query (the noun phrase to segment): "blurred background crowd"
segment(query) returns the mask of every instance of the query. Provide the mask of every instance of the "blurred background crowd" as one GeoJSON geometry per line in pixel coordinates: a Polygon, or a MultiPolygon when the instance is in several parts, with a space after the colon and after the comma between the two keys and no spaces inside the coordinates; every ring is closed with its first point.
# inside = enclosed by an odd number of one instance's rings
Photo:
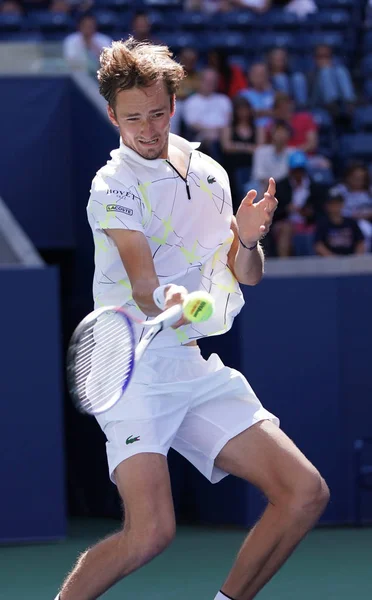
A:
{"type": "Polygon", "coordinates": [[[60,43],[62,56],[69,69],[88,72],[95,78],[102,47],[131,34],[137,39],[168,45],[185,68],[187,75],[178,94],[177,110],[172,123],[173,132],[201,142],[202,149],[223,164],[230,176],[235,209],[248,189],[253,188],[261,195],[270,176],[276,178],[279,202],[273,230],[265,241],[267,255],[280,257],[317,254],[323,256],[359,254],[371,251],[372,233],[372,199],[371,186],[372,136],[372,3],[363,0],[126,0],[3,0],[0,4],[0,40],[38,40],[60,43]]]}

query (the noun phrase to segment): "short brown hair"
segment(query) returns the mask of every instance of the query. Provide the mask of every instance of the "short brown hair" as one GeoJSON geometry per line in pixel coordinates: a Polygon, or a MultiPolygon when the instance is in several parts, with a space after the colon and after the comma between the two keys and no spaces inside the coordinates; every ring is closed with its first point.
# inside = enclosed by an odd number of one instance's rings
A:
{"type": "Polygon", "coordinates": [[[171,51],[165,46],[138,42],[132,36],[126,41],[114,41],[110,47],[104,48],[100,57],[100,63],[101,67],[98,72],[99,90],[101,94],[112,108],[114,107],[116,95],[119,91],[130,89],[134,87],[146,87],[159,80],[163,80],[170,96],[175,94],[181,81],[186,76],[183,67],[174,60],[171,51]]]}

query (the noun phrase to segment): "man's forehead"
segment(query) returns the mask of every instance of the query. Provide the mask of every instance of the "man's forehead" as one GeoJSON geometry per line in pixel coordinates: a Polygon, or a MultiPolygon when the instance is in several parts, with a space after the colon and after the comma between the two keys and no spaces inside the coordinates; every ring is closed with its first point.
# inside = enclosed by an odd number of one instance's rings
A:
{"type": "Polygon", "coordinates": [[[137,87],[118,92],[117,97],[117,101],[121,108],[132,106],[136,106],[138,108],[147,108],[153,105],[159,104],[164,104],[167,100],[168,95],[163,81],[158,81],[149,86],[143,87],[137,87]]]}

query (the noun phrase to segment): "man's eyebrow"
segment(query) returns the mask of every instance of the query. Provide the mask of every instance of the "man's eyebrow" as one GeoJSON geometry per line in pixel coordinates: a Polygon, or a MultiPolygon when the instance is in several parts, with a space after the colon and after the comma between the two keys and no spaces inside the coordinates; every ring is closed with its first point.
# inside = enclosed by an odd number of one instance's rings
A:
{"type": "MultiPolygon", "coordinates": [[[[137,113],[124,113],[123,116],[126,117],[134,117],[141,116],[141,113],[137,113]]],[[[153,114],[165,110],[165,106],[163,106],[158,108],[157,108],[150,111],[150,114],[153,114]]]]}

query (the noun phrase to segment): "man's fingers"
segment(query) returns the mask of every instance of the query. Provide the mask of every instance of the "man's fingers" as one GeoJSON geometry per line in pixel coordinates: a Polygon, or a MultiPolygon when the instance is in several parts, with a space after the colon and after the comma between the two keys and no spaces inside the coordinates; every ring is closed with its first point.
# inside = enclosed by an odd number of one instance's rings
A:
{"type": "Polygon", "coordinates": [[[270,177],[268,186],[266,194],[267,193],[271,195],[271,196],[275,196],[276,190],[276,184],[274,178],[271,178],[270,177]]]}
{"type": "Polygon", "coordinates": [[[252,204],[257,195],[257,191],[255,190],[249,190],[245,197],[243,201],[246,204],[252,204]]]}

